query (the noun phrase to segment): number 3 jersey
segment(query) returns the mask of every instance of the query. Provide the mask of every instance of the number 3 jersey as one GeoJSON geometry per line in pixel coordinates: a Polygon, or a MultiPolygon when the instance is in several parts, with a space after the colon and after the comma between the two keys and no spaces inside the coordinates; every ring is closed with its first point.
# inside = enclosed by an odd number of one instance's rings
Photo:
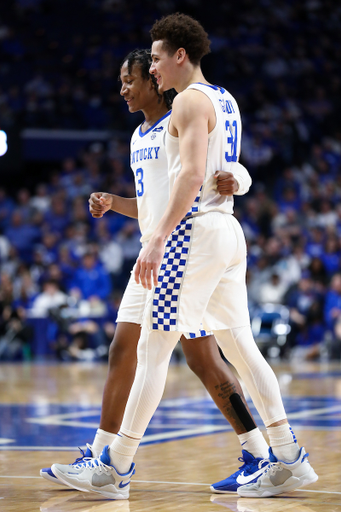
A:
{"type": "Polygon", "coordinates": [[[164,212],[169,200],[169,187],[168,168],[166,154],[164,144],[164,135],[167,130],[171,111],[169,111],[150,128],[146,132],[142,132],[142,123],[135,131],[131,139],[130,152],[130,161],[131,167],[134,173],[138,211],[138,218],[140,229],[142,234],[141,243],[147,242],[151,236],[164,212]]]}
{"type": "MultiPolygon", "coordinates": [[[[214,175],[217,170],[222,170],[228,172],[232,172],[238,160],[240,151],[241,131],[241,121],[239,109],[236,101],[230,93],[221,87],[199,83],[193,83],[185,90],[192,89],[199,90],[210,98],[214,108],[216,116],[216,124],[213,130],[208,134],[208,146],[205,178],[202,186],[188,215],[194,215],[211,211],[233,214],[233,196],[221,196],[217,191],[214,175]]],[[[170,186],[171,191],[175,181],[181,169],[181,165],[179,149],[179,138],[171,135],[167,128],[165,143],[168,161],[168,166],[170,186]]]]}

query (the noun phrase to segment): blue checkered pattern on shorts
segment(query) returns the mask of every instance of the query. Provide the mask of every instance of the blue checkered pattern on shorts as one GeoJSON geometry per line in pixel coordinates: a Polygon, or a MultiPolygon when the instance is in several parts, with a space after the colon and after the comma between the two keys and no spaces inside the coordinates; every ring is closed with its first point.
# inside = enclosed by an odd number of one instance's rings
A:
{"type": "Polygon", "coordinates": [[[167,242],[158,278],[158,285],[155,289],[154,293],[152,313],[152,330],[177,331],[178,305],[180,290],[186,266],[191,239],[191,232],[193,225],[193,218],[183,219],[170,236],[167,242]]]}
{"type": "Polygon", "coordinates": [[[199,205],[201,198],[201,196],[202,186],[201,186],[197,196],[195,199],[193,204],[191,208],[187,213],[185,217],[186,218],[190,216],[199,212],[199,205]]]}
{"type": "Polygon", "coordinates": [[[200,330],[194,333],[192,332],[188,333],[190,339],[198,338],[207,336],[209,333],[206,331],[202,329],[200,329],[200,330]]]}

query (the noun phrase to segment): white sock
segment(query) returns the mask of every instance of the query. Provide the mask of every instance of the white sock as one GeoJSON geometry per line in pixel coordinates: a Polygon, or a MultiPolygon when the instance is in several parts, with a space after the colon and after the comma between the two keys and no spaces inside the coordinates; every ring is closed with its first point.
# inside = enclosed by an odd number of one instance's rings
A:
{"type": "Polygon", "coordinates": [[[113,442],[117,435],[118,434],[107,432],[101,429],[97,429],[97,430],[92,446],[92,451],[95,458],[99,456],[106,445],[110,446],[112,442],[113,442]]]}
{"type": "Polygon", "coordinates": [[[142,439],[135,439],[128,437],[121,433],[118,434],[113,442],[110,446],[109,451],[112,464],[120,474],[124,474],[129,471],[135,454],[142,439]]]}
{"type": "Polygon", "coordinates": [[[268,449],[268,445],[264,437],[258,427],[252,430],[243,434],[238,435],[238,438],[242,447],[242,449],[247,451],[251,454],[256,458],[268,458],[269,454],[268,449]]]}
{"type": "Polygon", "coordinates": [[[298,457],[299,453],[299,446],[297,442],[296,437],[293,432],[289,424],[288,423],[275,427],[268,427],[267,431],[269,438],[271,447],[275,457],[286,462],[291,462],[295,461],[298,457]]]}

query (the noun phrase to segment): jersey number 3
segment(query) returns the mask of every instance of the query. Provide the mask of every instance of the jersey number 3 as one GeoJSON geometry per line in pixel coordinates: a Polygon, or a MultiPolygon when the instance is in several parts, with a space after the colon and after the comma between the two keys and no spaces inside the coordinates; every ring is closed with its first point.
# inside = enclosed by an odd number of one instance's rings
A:
{"type": "Polygon", "coordinates": [[[137,185],[137,196],[141,197],[142,196],[144,192],[143,175],[143,170],[142,168],[138,168],[136,171],[137,185]]]}
{"type": "Polygon", "coordinates": [[[227,162],[236,162],[237,160],[237,122],[238,121],[234,120],[231,125],[227,119],[225,123],[225,128],[228,136],[227,137],[228,150],[225,154],[225,158],[227,162]]]}

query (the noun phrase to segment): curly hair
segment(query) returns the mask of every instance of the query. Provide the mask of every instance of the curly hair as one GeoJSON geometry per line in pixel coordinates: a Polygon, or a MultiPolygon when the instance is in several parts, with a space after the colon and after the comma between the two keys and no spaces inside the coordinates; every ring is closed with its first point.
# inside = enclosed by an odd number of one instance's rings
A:
{"type": "Polygon", "coordinates": [[[156,21],[150,31],[152,42],[162,40],[164,49],[168,52],[169,55],[173,55],[179,48],[184,48],[192,64],[197,65],[199,64],[203,56],[207,55],[210,51],[210,41],[207,34],[201,24],[196,20],[190,16],[180,13],[175,13],[164,17],[156,21]]]}
{"type": "MultiPolygon", "coordinates": [[[[162,96],[158,91],[158,86],[155,77],[148,72],[152,63],[151,51],[147,49],[135,49],[126,56],[121,63],[120,70],[124,64],[127,63],[128,73],[131,74],[133,65],[138,65],[140,69],[142,78],[145,80],[151,79],[152,84],[161,102],[162,96]]],[[[172,107],[173,100],[177,93],[174,89],[164,92],[163,96],[165,103],[169,111],[172,107]]]]}

